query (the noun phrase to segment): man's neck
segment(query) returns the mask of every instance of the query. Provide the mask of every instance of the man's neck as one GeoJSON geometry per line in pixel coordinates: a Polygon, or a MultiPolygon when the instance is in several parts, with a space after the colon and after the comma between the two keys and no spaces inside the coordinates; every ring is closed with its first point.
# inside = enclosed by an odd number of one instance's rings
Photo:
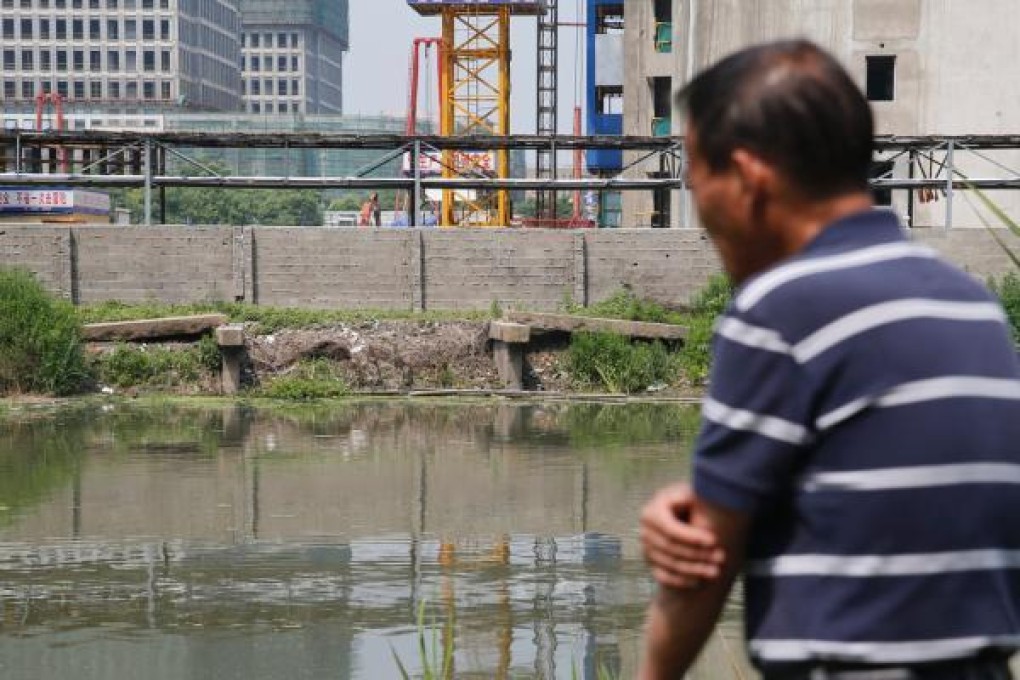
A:
{"type": "Polygon", "coordinates": [[[874,208],[874,203],[870,194],[862,192],[842,196],[821,202],[792,204],[783,217],[783,227],[781,231],[784,251],[787,257],[797,254],[811,242],[829,225],[841,219],[874,208]]]}

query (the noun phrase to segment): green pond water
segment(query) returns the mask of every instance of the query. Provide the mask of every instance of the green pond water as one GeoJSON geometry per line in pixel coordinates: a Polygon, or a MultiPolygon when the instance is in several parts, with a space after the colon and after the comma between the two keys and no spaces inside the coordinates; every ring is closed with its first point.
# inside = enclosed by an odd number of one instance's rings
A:
{"type": "MultiPolygon", "coordinates": [[[[687,477],[698,417],[695,408],[660,404],[512,404],[391,401],[294,408],[113,403],[80,405],[29,418],[14,412],[0,418],[0,677],[10,680],[45,679],[315,678],[368,679],[399,677],[395,655],[415,674],[421,670],[416,619],[424,602],[428,644],[452,645],[456,678],[566,678],[633,677],[638,660],[644,607],[654,589],[639,554],[636,517],[643,502],[662,484],[687,477]]],[[[740,647],[738,612],[731,608],[694,675],[705,679],[749,677],[740,647]]]]}

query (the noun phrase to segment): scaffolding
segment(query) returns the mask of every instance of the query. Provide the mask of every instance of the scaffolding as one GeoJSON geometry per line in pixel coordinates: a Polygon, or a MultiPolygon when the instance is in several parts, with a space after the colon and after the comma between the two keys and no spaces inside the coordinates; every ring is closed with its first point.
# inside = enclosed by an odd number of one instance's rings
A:
{"type": "MultiPolygon", "coordinates": [[[[537,121],[536,132],[540,135],[555,135],[558,131],[558,27],[559,21],[558,0],[544,0],[545,12],[539,16],[537,32],[537,105],[536,109],[537,121]]],[[[536,218],[556,220],[557,216],[557,200],[555,192],[543,192],[536,194],[536,218]]],[[[543,149],[536,153],[536,178],[556,178],[556,155],[554,151],[543,149]]]]}
{"type": "MultiPolygon", "coordinates": [[[[688,189],[682,172],[684,152],[682,138],[621,136],[455,135],[344,134],[312,132],[127,132],[0,130],[0,184],[28,186],[140,187],[145,190],[145,224],[152,223],[153,192],[166,187],[291,188],[393,189],[412,192],[420,197],[427,190],[488,194],[504,191],[643,191],[688,189]],[[410,153],[411,167],[418,167],[423,153],[504,152],[515,150],[604,150],[644,152],[632,165],[657,157],[666,171],[654,177],[624,178],[625,166],[615,176],[553,179],[494,177],[479,173],[472,176],[368,176],[375,171],[410,153]],[[352,150],[379,152],[377,158],[348,175],[229,175],[205,162],[205,149],[352,150]],[[167,160],[175,159],[182,174],[166,174],[167,160]],[[57,172],[63,152],[67,160],[67,171],[57,172]]],[[[878,191],[898,192],[906,200],[907,225],[914,226],[914,211],[938,198],[946,230],[959,222],[954,212],[973,190],[1020,190],[1020,170],[1013,161],[1020,152],[1020,135],[878,137],[876,160],[887,169],[873,177],[872,186],[878,191]]]]}
{"type": "MultiPolygon", "coordinates": [[[[506,136],[510,134],[510,21],[513,14],[535,14],[542,8],[539,1],[501,0],[478,2],[469,0],[424,2],[409,0],[409,5],[423,15],[440,15],[442,19],[442,82],[440,132],[442,136],[506,136]]],[[[510,225],[511,210],[508,191],[501,189],[490,191],[478,189],[459,190],[443,189],[441,224],[446,226],[500,227],[510,225]]],[[[447,148],[441,155],[442,177],[449,180],[460,177],[509,178],[509,157],[506,149],[457,151],[447,148]]]]}

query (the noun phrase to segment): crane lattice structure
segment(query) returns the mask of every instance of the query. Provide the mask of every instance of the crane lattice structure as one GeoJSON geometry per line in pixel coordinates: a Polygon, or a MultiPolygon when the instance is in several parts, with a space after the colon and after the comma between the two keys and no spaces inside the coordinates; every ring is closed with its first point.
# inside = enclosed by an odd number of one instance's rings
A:
{"type": "MultiPolygon", "coordinates": [[[[552,136],[558,133],[558,0],[544,0],[545,11],[539,15],[537,33],[538,50],[537,55],[537,134],[552,136]]],[[[536,177],[551,179],[555,178],[556,168],[556,155],[553,150],[544,149],[537,151],[536,164],[536,177]]],[[[556,219],[556,193],[552,191],[537,192],[536,217],[547,219],[556,219]]]]}
{"type": "MultiPolygon", "coordinates": [[[[539,14],[542,4],[539,0],[454,0],[407,0],[410,6],[422,15],[439,15],[442,19],[442,80],[440,133],[444,136],[479,135],[507,136],[510,132],[510,20],[514,14],[539,14]]],[[[443,189],[441,224],[448,226],[500,227],[510,225],[511,211],[508,192],[502,189],[490,192],[474,190],[464,191],[443,189]]],[[[460,177],[480,177],[509,178],[509,156],[505,148],[494,152],[460,153],[448,149],[442,153],[442,177],[449,179],[460,177]]]]}

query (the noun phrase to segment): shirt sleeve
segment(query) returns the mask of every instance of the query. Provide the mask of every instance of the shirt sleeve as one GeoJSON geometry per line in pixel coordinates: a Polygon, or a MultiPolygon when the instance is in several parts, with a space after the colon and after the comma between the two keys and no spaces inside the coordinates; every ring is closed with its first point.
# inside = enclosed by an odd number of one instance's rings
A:
{"type": "Polygon", "coordinates": [[[720,319],[713,342],[713,361],[709,392],[703,404],[702,423],[694,454],[694,488],[699,497],[730,510],[753,514],[765,500],[790,486],[813,436],[809,417],[810,385],[780,334],[774,330],[737,317],[731,312],[720,319]]]}

